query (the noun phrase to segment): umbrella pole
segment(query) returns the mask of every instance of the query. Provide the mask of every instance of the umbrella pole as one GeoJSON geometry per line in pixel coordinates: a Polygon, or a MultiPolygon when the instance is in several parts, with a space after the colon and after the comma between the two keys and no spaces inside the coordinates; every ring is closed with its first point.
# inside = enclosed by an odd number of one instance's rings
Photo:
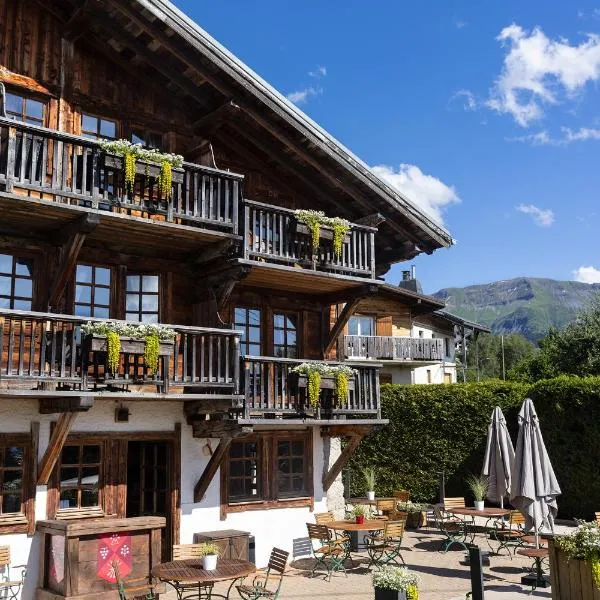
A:
{"type": "Polygon", "coordinates": [[[502,495],[500,503],[500,506],[503,510],[504,506],[504,498],[502,495]]]}

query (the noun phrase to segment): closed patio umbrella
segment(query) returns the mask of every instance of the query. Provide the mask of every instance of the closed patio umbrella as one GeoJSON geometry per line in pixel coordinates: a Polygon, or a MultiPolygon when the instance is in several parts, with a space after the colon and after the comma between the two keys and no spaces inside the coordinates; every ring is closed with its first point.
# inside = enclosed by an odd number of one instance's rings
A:
{"type": "Polygon", "coordinates": [[[510,501],[525,517],[527,530],[534,528],[536,539],[536,548],[538,545],[538,533],[541,528],[553,530],[554,522],[557,512],[557,498],[561,491],[554,472],[543,440],[537,415],[532,400],[527,398],[524,402],[519,413],[519,430],[512,476],[510,501]]]}
{"type": "Polygon", "coordinates": [[[481,475],[488,477],[488,487],[487,498],[493,502],[499,502],[502,508],[504,505],[504,498],[510,494],[512,469],[515,454],[512,442],[507,428],[505,419],[500,407],[495,407],[489,424],[486,451],[481,475]]]}

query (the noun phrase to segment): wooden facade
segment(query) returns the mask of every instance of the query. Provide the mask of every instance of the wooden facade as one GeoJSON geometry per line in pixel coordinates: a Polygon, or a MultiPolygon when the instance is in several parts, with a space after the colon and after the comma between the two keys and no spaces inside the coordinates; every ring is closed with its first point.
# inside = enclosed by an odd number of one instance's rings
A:
{"type": "MultiPolygon", "coordinates": [[[[46,534],[56,523],[154,515],[167,520],[162,535],[163,557],[181,540],[182,496],[189,493],[188,503],[202,506],[220,468],[219,518],[252,509],[315,507],[315,487],[326,492],[350,454],[346,453],[329,469],[315,469],[313,463],[327,437],[350,437],[352,448],[371,430],[384,425],[379,402],[379,364],[377,360],[355,361],[348,399],[339,399],[325,378],[318,410],[307,403],[306,384],[292,369],[305,361],[325,361],[334,366],[348,358],[339,343],[354,312],[377,312],[377,336],[405,333],[413,315],[435,310],[440,304],[420,295],[392,291],[379,279],[392,263],[451,244],[450,235],[371,173],[368,168],[166,2],[127,0],[0,0],[0,291],[0,412],[36,403],[47,445],[37,449],[39,424],[0,434],[0,452],[15,453],[26,467],[7,467],[20,484],[0,502],[0,534],[33,533],[36,486],[47,486],[46,534]],[[86,323],[108,321],[148,321],[172,326],[176,338],[160,343],[158,365],[152,370],[144,359],[146,340],[122,337],[117,366],[107,367],[107,340],[82,332],[86,323]],[[103,151],[100,141],[106,139],[125,139],[184,156],[183,166],[173,169],[171,191],[161,190],[158,165],[137,160],[133,188],[126,183],[124,157],[103,151]],[[324,227],[317,247],[313,247],[309,229],[294,215],[297,208],[317,209],[352,222],[339,255],[334,252],[331,231],[324,227]],[[237,452],[252,452],[253,469],[262,471],[260,486],[233,474],[237,452]],[[207,465],[185,491],[182,468],[207,447],[207,465]],[[134,426],[118,431],[131,412],[141,416],[134,426]],[[169,414],[163,427],[150,405],[169,414]],[[390,294],[395,298],[395,311],[384,314],[390,294]],[[284,461],[289,472],[274,467],[284,461]]],[[[43,580],[39,597],[70,596],[43,580]]],[[[95,590],[80,587],[81,598],[95,590]]]]}

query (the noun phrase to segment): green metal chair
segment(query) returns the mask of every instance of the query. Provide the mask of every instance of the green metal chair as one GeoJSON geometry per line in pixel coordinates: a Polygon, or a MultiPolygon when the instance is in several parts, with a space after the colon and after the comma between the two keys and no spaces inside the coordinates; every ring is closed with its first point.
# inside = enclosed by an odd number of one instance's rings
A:
{"type": "Polygon", "coordinates": [[[115,573],[115,577],[119,596],[119,600],[130,600],[142,598],[146,600],[154,600],[158,597],[153,580],[151,577],[140,578],[126,581],[127,584],[122,580],[117,563],[113,561],[112,565],[115,573]]]}
{"type": "Polygon", "coordinates": [[[373,565],[378,566],[392,565],[401,566],[397,559],[400,559],[402,565],[406,564],[401,554],[402,540],[406,522],[406,518],[402,518],[398,520],[385,522],[383,531],[370,536],[365,536],[366,547],[367,553],[370,559],[369,566],[373,565]]]}
{"type": "Polygon", "coordinates": [[[0,597],[4,597],[7,600],[16,600],[18,597],[25,580],[26,572],[26,565],[12,565],[12,570],[20,569],[21,571],[18,577],[11,576],[11,569],[10,546],[0,546],[0,597]]]}
{"type": "Polygon", "coordinates": [[[347,557],[347,544],[341,543],[334,538],[330,529],[323,525],[307,523],[308,536],[311,541],[315,563],[311,572],[311,577],[313,577],[318,566],[321,565],[327,570],[327,580],[330,581],[332,573],[338,571],[343,571],[347,575],[344,563],[347,557]]]}
{"type": "Polygon", "coordinates": [[[243,600],[257,600],[260,598],[268,598],[276,600],[279,596],[289,553],[283,550],[277,548],[273,548],[266,570],[258,575],[254,578],[251,585],[241,585],[236,588],[239,594],[243,600]],[[275,588],[270,588],[269,583],[277,580],[277,584],[275,588]]]}
{"type": "Polygon", "coordinates": [[[490,537],[500,543],[495,553],[500,555],[503,548],[507,549],[509,557],[511,546],[513,549],[513,554],[516,554],[518,548],[523,547],[523,537],[525,533],[524,529],[525,525],[525,519],[519,510],[512,510],[510,514],[508,523],[505,521],[497,521],[490,533],[490,537]]]}
{"type": "Polygon", "coordinates": [[[471,536],[468,523],[459,519],[449,518],[443,509],[439,504],[434,507],[434,516],[437,527],[446,538],[442,542],[441,550],[445,553],[454,545],[458,545],[467,551],[467,547],[466,542],[467,538],[471,536]]]}

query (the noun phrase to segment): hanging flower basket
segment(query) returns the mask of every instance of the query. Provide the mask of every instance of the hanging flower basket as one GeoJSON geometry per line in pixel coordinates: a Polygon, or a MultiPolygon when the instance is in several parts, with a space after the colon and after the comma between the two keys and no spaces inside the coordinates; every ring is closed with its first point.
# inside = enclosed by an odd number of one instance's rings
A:
{"type": "MultiPolygon", "coordinates": [[[[334,231],[332,227],[326,226],[321,226],[320,231],[320,240],[332,241],[334,237],[334,231]]],[[[300,221],[296,221],[296,228],[295,230],[297,234],[302,235],[311,236],[311,231],[309,227],[304,223],[300,221]]],[[[350,243],[350,234],[345,234],[342,239],[344,244],[350,243]]]]}
{"type": "MultiPolygon", "coordinates": [[[[336,381],[334,375],[327,375],[321,377],[320,388],[322,390],[336,390],[336,381]]],[[[303,389],[307,387],[308,383],[308,377],[305,375],[298,375],[298,387],[303,389]]],[[[355,391],[355,382],[352,377],[348,382],[348,391],[355,391]]]]}
{"type": "MultiPolygon", "coordinates": [[[[147,176],[157,179],[160,177],[161,169],[160,165],[144,161],[137,160],[135,164],[135,171],[137,175],[147,176]]],[[[106,167],[112,168],[118,170],[124,170],[124,159],[122,156],[106,153],[104,159],[104,163],[106,167]]],[[[178,169],[174,168],[172,171],[172,182],[182,184],[184,180],[184,173],[183,169],[178,169]]]]}
{"type": "MultiPolygon", "coordinates": [[[[144,338],[140,338],[120,337],[121,345],[120,352],[124,354],[144,354],[145,350],[146,342],[144,338]]],[[[108,351],[107,344],[107,335],[92,334],[88,336],[89,350],[96,352],[104,352],[108,351]]],[[[172,356],[174,351],[174,341],[161,341],[159,344],[159,356],[172,356]]]]}

